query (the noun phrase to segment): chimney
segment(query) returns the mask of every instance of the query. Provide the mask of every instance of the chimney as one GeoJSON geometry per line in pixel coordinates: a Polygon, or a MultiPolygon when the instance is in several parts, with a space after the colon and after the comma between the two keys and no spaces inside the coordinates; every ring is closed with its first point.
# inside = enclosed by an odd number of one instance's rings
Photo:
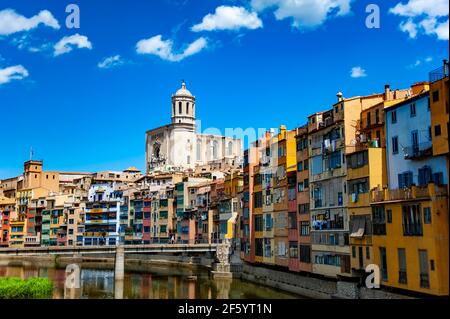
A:
{"type": "Polygon", "coordinates": [[[336,95],[339,103],[341,101],[343,100],[343,93],[342,92],[338,92],[336,95]]]}
{"type": "Polygon", "coordinates": [[[390,100],[390,85],[388,84],[386,84],[384,88],[384,99],[385,101],[390,100]]]}

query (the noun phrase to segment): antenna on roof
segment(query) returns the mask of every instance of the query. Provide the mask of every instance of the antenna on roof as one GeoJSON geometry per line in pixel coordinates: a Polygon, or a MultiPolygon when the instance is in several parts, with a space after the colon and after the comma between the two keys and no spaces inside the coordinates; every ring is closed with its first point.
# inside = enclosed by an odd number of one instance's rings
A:
{"type": "Polygon", "coordinates": [[[32,160],[34,153],[33,149],[34,148],[30,147],[30,160],[32,160]]]}

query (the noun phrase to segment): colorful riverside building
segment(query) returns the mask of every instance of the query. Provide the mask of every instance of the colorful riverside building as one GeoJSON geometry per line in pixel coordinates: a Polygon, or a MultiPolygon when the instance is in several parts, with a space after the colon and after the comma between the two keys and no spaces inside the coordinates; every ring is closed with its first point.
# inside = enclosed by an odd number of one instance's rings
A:
{"type": "Polygon", "coordinates": [[[281,125],[279,132],[272,141],[272,163],[277,166],[272,166],[273,170],[272,186],[271,190],[272,194],[273,210],[271,218],[274,220],[274,241],[275,265],[288,268],[289,264],[289,250],[288,227],[288,220],[289,212],[296,213],[296,194],[295,190],[296,178],[296,147],[295,130],[287,131],[285,126],[281,125]]]}
{"type": "Polygon", "coordinates": [[[312,272],[311,255],[310,224],[310,207],[309,174],[308,136],[308,126],[306,125],[296,129],[296,159],[297,163],[296,176],[296,209],[294,213],[290,211],[290,216],[289,245],[290,251],[289,270],[293,271],[312,272]]]}
{"type": "Polygon", "coordinates": [[[364,279],[366,266],[373,263],[372,236],[372,211],[370,206],[369,193],[371,189],[383,187],[387,184],[386,167],[386,157],[385,148],[386,142],[384,124],[384,109],[404,100],[408,95],[412,94],[412,90],[397,90],[391,91],[389,85],[385,85],[384,100],[362,111],[360,117],[356,123],[355,139],[350,144],[355,146],[353,152],[346,154],[347,178],[347,197],[350,235],[351,259],[351,270],[353,275],[364,279]]]}
{"type": "Polygon", "coordinates": [[[242,225],[241,228],[241,259],[252,264],[255,260],[255,249],[254,251],[255,243],[253,217],[253,211],[254,195],[253,191],[254,183],[254,169],[258,162],[260,153],[256,145],[251,145],[250,148],[244,151],[243,172],[243,206],[241,218],[242,225]]]}
{"type": "Polygon", "coordinates": [[[12,215],[15,215],[15,199],[6,197],[0,197],[0,247],[8,247],[9,243],[10,229],[10,220],[12,215]]]}
{"type": "Polygon", "coordinates": [[[115,246],[119,244],[120,240],[120,208],[123,203],[123,191],[117,190],[114,183],[110,183],[106,184],[93,184],[89,190],[88,201],[86,204],[85,215],[85,230],[83,238],[83,246],[91,246],[102,245],[115,246]]]}
{"type": "Polygon", "coordinates": [[[329,277],[352,277],[349,238],[348,193],[348,186],[346,182],[347,170],[345,163],[346,155],[355,151],[356,147],[354,143],[357,122],[360,118],[361,112],[385,100],[385,93],[345,98],[340,91],[337,95],[338,100],[330,110],[316,113],[308,117],[309,153],[310,163],[309,179],[311,195],[311,241],[312,245],[313,273],[329,277]]]}
{"type": "Polygon", "coordinates": [[[271,191],[272,169],[271,156],[272,152],[271,147],[271,140],[274,134],[273,129],[269,132],[266,132],[264,136],[260,138],[261,139],[253,144],[261,154],[257,155],[259,160],[254,167],[253,194],[253,210],[250,217],[253,219],[254,231],[254,239],[255,263],[261,263],[273,265],[274,261],[273,249],[274,245],[273,232],[273,220],[272,216],[273,206],[271,198],[271,191]]]}
{"type": "Polygon", "coordinates": [[[407,290],[415,292],[441,296],[448,295],[448,248],[448,186],[447,157],[442,154],[433,154],[432,139],[432,128],[429,83],[421,83],[413,86],[412,96],[401,102],[385,108],[386,151],[388,184],[386,188],[371,191],[370,197],[372,209],[374,263],[380,266],[382,286],[407,290]]]}

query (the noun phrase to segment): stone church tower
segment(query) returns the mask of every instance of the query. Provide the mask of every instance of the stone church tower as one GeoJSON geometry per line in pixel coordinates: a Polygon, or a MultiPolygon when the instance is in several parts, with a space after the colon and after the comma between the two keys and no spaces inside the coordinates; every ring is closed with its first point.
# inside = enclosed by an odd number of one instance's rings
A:
{"type": "Polygon", "coordinates": [[[147,173],[158,171],[183,171],[187,169],[195,169],[196,167],[211,163],[221,163],[225,161],[232,163],[234,165],[239,165],[242,155],[242,143],[240,139],[211,134],[205,135],[197,132],[195,111],[196,113],[196,99],[186,87],[186,83],[183,81],[180,88],[172,95],[171,112],[171,124],[166,125],[150,130],[146,132],[146,169],[147,173]]]}

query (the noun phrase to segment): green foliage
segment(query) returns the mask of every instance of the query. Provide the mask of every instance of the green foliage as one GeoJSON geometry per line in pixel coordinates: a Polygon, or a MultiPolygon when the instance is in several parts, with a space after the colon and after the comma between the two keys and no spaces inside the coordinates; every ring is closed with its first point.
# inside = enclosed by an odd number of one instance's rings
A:
{"type": "Polygon", "coordinates": [[[26,280],[23,280],[19,278],[0,278],[0,299],[48,299],[52,298],[53,292],[53,283],[49,279],[45,278],[30,278],[26,280]]]}

